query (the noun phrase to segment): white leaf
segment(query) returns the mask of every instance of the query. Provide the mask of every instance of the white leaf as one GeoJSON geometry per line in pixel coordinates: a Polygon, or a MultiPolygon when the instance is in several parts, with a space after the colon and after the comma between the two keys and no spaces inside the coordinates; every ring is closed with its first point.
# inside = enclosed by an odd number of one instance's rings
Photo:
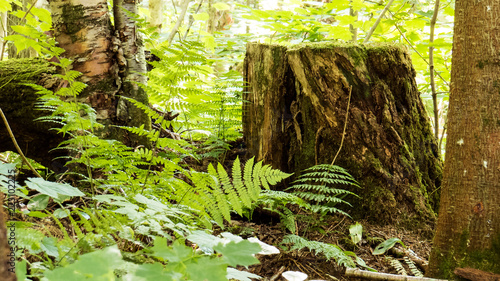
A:
{"type": "Polygon", "coordinates": [[[252,238],[248,238],[247,240],[254,243],[258,243],[261,246],[262,250],[262,251],[257,254],[263,255],[267,255],[278,254],[280,253],[279,249],[273,246],[268,244],[261,241],[258,238],[254,237],[250,237],[252,238]]]}
{"type": "Polygon", "coordinates": [[[283,273],[282,274],[282,275],[286,280],[291,281],[303,281],[307,279],[308,275],[304,273],[295,271],[287,271],[283,273]]]}

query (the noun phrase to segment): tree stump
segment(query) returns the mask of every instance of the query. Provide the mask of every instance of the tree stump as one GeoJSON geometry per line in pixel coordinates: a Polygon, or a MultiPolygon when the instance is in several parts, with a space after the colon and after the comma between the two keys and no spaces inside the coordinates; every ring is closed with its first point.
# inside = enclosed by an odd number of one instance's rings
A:
{"type": "Polygon", "coordinates": [[[355,218],[366,218],[374,222],[397,223],[411,228],[434,224],[442,173],[442,163],[415,80],[415,74],[408,52],[400,46],[388,45],[363,46],[332,43],[310,43],[290,47],[253,43],[248,43],[243,76],[248,85],[243,97],[243,125],[244,137],[249,153],[278,169],[288,172],[300,173],[302,169],[318,164],[331,163],[340,146],[343,132],[350,88],[352,86],[351,100],[344,143],[335,164],[347,169],[360,183],[362,189],[354,190],[361,198],[348,198],[354,206],[350,211],[355,218]]]}

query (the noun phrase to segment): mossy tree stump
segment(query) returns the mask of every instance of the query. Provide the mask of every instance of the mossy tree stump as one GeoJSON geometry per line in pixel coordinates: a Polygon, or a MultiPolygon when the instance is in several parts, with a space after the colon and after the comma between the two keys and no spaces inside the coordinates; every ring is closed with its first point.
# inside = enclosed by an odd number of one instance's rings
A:
{"type": "Polygon", "coordinates": [[[278,169],[288,172],[297,172],[316,164],[331,163],[341,143],[349,95],[349,89],[352,85],[352,95],[344,144],[335,164],[344,167],[360,182],[362,189],[353,191],[360,195],[361,199],[349,198],[353,205],[351,212],[355,218],[367,218],[373,221],[388,223],[400,223],[408,227],[434,223],[439,196],[442,171],[442,164],[426,113],[415,82],[415,74],[408,52],[399,46],[389,45],[366,46],[331,43],[314,43],[290,47],[248,43],[243,75],[248,84],[244,96],[243,115],[243,131],[249,153],[278,169]]]}

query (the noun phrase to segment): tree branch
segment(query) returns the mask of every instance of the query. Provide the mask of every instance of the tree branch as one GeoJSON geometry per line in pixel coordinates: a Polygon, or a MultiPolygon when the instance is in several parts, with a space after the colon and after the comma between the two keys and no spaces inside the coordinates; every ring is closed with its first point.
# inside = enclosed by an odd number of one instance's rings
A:
{"type": "Polygon", "coordinates": [[[182,23],[188,8],[189,4],[192,1],[190,0],[185,0],[183,3],[181,12],[174,27],[172,29],[169,35],[167,40],[169,44],[171,43],[180,26],[182,23]]]}

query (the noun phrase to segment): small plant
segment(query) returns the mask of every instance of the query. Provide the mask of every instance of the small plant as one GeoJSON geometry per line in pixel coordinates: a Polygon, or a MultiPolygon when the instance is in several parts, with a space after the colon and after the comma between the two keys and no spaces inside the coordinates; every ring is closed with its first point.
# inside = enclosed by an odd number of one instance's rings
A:
{"type": "Polygon", "coordinates": [[[269,165],[262,165],[262,161],[254,164],[254,158],[252,158],[245,163],[243,174],[240,165],[239,157],[233,162],[232,175],[232,181],[231,179],[221,164],[219,163],[216,170],[211,164],[208,167],[208,173],[203,173],[191,171],[188,176],[194,185],[180,185],[174,192],[172,199],[179,204],[184,204],[199,211],[202,215],[210,217],[222,227],[224,220],[230,221],[230,211],[233,210],[240,215],[244,215],[244,208],[252,208],[253,202],[257,201],[261,192],[263,187],[269,191],[270,186],[292,175],[271,168],[269,165]]]}
{"type": "Polygon", "coordinates": [[[350,251],[346,251],[342,250],[339,246],[327,243],[316,241],[312,241],[296,235],[292,234],[285,236],[281,244],[293,244],[289,249],[290,251],[295,250],[300,250],[306,248],[310,251],[313,251],[317,254],[321,254],[325,256],[329,260],[333,258],[339,265],[352,268],[357,266],[356,264],[371,270],[361,258],[357,257],[354,253],[350,251]]]}
{"type": "Polygon", "coordinates": [[[334,165],[320,164],[307,169],[292,184],[294,184],[286,190],[292,190],[293,194],[309,202],[309,207],[311,211],[319,213],[323,215],[330,213],[339,213],[348,216],[348,214],[335,206],[340,203],[351,206],[351,204],[343,199],[348,195],[358,196],[354,193],[338,186],[352,186],[359,187],[359,186],[355,179],[343,168],[334,165]]]}

